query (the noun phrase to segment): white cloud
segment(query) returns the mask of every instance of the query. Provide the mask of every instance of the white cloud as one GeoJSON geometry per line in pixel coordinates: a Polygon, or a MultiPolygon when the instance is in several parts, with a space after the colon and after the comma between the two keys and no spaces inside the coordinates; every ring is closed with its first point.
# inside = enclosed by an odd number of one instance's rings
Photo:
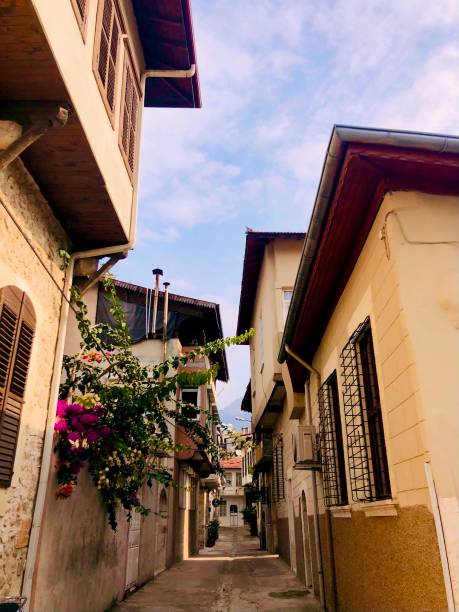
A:
{"type": "Polygon", "coordinates": [[[142,243],[151,242],[172,242],[178,239],[179,233],[175,227],[170,226],[164,228],[160,230],[154,230],[144,224],[140,223],[138,229],[138,244],[142,243]]]}
{"type": "MultiPolygon", "coordinates": [[[[417,0],[308,0],[259,0],[250,3],[245,0],[192,0],[203,105],[201,110],[151,109],[144,113],[142,144],[141,215],[140,242],[177,243],[179,236],[184,242],[196,226],[207,224],[214,235],[228,235],[227,225],[237,220],[241,235],[245,225],[262,224],[254,229],[306,229],[332,127],[336,123],[367,126],[459,133],[459,1],[439,0],[430,3],[417,0]]],[[[215,292],[198,295],[198,279],[177,277],[173,282],[177,290],[220,303],[225,333],[233,333],[237,317],[240,285],[229,282],[215,292]]],[[[248,359],[244,347],[229,350],[231,384],[223,394],[225,404],[242,395],[248,376],[248,359]]],[[[221,283],[221,269],[215,273],[221,283]]]]}

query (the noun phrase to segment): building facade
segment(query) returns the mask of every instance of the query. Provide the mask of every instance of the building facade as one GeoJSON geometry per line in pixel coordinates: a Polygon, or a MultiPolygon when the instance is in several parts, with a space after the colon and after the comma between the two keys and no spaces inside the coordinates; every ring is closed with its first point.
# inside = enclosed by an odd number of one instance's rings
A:
{"type": "Polygon", "coordinates": [[[251,232],[247,232],[238,326],[238,334],[253,326],[255,333],[249,342],[250,349],[251,381],[245,396],[242,409],[252,411],[253,451],[253,477],[254,487],[257,491],[258,529],[261,547],[273,552],[278,550],[289,560],[288,531],[289,527],[286,509],[284,480],[277,478],[278,472],[273,470],[273,459],[281,461],[282,439],[276,439],[276,450],[273,451],[273,427],[280,413],[285,394],[280,365],[277,361],[277,356],[300,257],[304,237],[303,233],[251,232]]]}
{"type": "MultiPolygon", "coordinates": [[[[220,485],[211,457],[197,449],[197,445],[180,427],[170,421],[169,428],[172,439],[187,449],[172,456],[165,455],[160,461],[172,472],[174,485],[167,487],[155,481],[152,487],[144,486],[140,493],[141,502],[153,511],[146,516],[134,514],[129,524],[120,509],[117,531],[113,532],[107,521],[106,511],[89,474],[85,470],[79,475],[77,488],[70,498],[63,502],[54,498],[57,485],[55,470],[51,470],[48,480],[46,510],[41,529],[42,540],[34,584],[35,605],[44,606],[46,601],[61,609],[71,609],[78,590],[85,582],[98,584],[99,595],[94,595],[89,587],[83,600],[80,595],[80,609],[102,609],[103,602],[120,600],[129,591],[152,579],[174,563],[195,554],[203,544],[208,519],[206,513],[209,496],[220,485]],[[74,517],[78,517],[78,525],[86,534],[84,539],[70,537],[76,525],[74,517]],[[75,573],[73,562],[77,557],[79,571],[75,573]],[[99,598],[100,604],[94,603],[95,596],[99,598]]],[[[126,313],[129,332],[133,340],[132,351],[144,365],[151,365],[188,351],[205,337],[212,341],[222,337],[219,307],[215,304],[169,293],[168,325],[163,325],[165,293],[159,293],[156,332],[152,333],[152,308],[146,316],[149,300],[149,289],[120,281],[114,281],[118,296],[126,313]]],[[[218,415],[214,381],[196,388],[178,390],[176,399],[197,407],[196,418],[200,424],[207,427],[216,440],[218,415]]],[[[111,316],[103,285],[99,283],[87,292],[88,316],[96,322],[110,324],[111,316]]],[[[225,354],[213,358],[203,357],[181,368],[185,371],[206,371],[216,362],[221,363],[220,380],[228,380],[225,354]]],[[[76,330],[67,337],[66,354],[72,354],[79,349],[79,336],[76,330]]]]}
{"type": "Polygon", "coordinates": [[[242,484],[242,459],[239,455],[230,458],[221,460],[220,465],[223,471],[223,484],[220,497],[219,514],[219,519],[221,527],[239,527],[243,525],[242,511],[245,506],[244,488],[242,484]]]}
{"type": "MultiPolygon", "coordinates": [[[[272,450],[282,439],[283,461],[272,469],[285,483],[286,542],[277,549],[328,609],[359,610],[454,610],[457,605],[457,466],[454,441],[459,433],[457,390],[452,372],[459,363],[457,332],[458,163],[459,141],[450,137],[337,127],[332,135],[278,355],[285,395],[271,429],[272,450]]],[[[279,515],[279,503],[272,499],[271,510],[279,515]]]]}
{"type": "MultiPolygon", "coordinates": [[[[138,160],[143,106],[201,106],[189,2],[119,2],[115,0],[94,0],[51,3],[43,0],[4,3],[0,9],[2,31],[0,67],[0,311],[0,596],[26,595],[30,609],[44,609],[32,594],[42,522],[45,513],[46,485],[51,464],[53,426],[68,313],[69,290],[75,276],[97,274],[99,257],[110,256],[106,269],[134,245],[137,207],[138,160]],[[179,69],[180,73],[155,72],[167,66],[179,69]]],[[[96,606],[112,599],[96,585],[88,597],[96,606]]],[[[80,586],[70,599],[88,591],[80,586]]],[[[105,545],[113,552],[115,545],[112,540],[105,545]]]]}

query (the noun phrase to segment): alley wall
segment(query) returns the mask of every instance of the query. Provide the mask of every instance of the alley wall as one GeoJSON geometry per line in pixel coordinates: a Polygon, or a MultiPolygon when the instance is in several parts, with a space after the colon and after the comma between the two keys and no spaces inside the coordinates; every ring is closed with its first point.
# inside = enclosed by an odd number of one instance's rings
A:
{"type": "Polygon", "coordinates": [[[0,597],[20,593],[25,566],[40,465],[44,432],[46,423],[55,349],[62,298],[59,288],[63,287],[64,277],[58,250],[69,247],[68,237],[54,216],[38,187],[20,160],[16,160],[0,173],[0,288],[10,285],[17,287],[26,293],[32,302],[36,318],[36,324],[21,420],[12,481],[8,488],[0,487],[0,597]],[[8,215],[4,207],[11,213],[27,238],[29,244],[8,215]],[[30,245],[35,249],[44,262],[46,269],[41,265],[30,245]]]}

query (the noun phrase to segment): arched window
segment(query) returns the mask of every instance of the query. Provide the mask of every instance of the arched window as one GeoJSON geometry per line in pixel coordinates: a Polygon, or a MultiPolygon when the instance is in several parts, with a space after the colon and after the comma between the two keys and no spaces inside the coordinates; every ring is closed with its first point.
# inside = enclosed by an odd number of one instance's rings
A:
{"type": "Polygon", "coordinates": [[[22,409],[24,399],[30,356],[35,328],[35,317],[32,303],[25,293],[16,287],[8,286],[0,289],[0,486],[10,486],[12,477],[22,409]]]}
{"type": "Polygon", "coordinates": [[[238,508],[237,505],[233,504],[231,504],[230,507],[230,514],[234,514],[238,512],[238,508]]]}

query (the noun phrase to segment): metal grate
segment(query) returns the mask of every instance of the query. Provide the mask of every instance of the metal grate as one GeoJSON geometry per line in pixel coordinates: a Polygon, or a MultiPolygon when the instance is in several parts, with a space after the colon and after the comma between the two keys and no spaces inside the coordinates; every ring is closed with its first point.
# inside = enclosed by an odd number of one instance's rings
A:
{"type": "Polygon", "coordinates": [[[273,435],[273,501],[276,502],[281,501],[285,499],[285,484],[284,473],[283,450],[283,441],[282,434],[273,435]]]}
{"type": "Polygon", "coordinates": [[[377,380],[369,316],[357,328],[342,351],[340,358],[343,383],[343,395],[349,466],[352,497],[354,501],[373,501],[390,497],[390,488],[377,380]]]}
{"type": "Polygon", "coordinates": [[[336,371],[324,383],[318,391],[319,415],[319,433],[320,455],[322,466],[324,497],[324,505],[333,506],[347,504],[348,500],[341,424],[336,371]]]}

